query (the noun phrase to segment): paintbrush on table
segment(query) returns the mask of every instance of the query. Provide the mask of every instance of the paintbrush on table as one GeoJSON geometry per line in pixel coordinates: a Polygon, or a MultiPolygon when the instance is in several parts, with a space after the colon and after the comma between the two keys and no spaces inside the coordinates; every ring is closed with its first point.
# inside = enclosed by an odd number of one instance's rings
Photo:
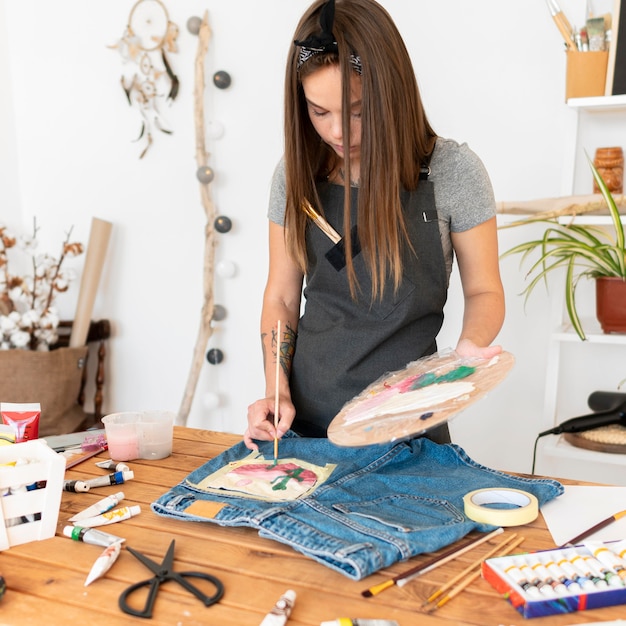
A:
{"type": "Polygon", "coordinates": [[[371,597],[395,585],[402,587],[411,580],[445,564],[477,546],[487,541],[493,537],[503,532],[503,528],[498,528],[490,533],[482,536],[477,539],[470,539],[458,545],[454,545],[439,555],[432,558],[384,582],[374,586],[362,592],[362,597],[371,597]]]}
{"type": "MultiPolygon", "coordinates": [[[[459,594],[473,582],[481,576],[481,570],[479,565],[477,570],[470,574],[461,582],[453,588],[442,598],[435,604],[430,607],[427,611],[429,613],[433,612],[445,604],[459,594]]],[[[512,553],[525,539],[524,537],[520,537],[507,547],[502,547],[511,541],[511,537],[503,542],[496,547],[503,548],[498,552],[496,556],[504,556],[512,553]]]]}
{"type": "Polygon", "coordinates": [[[561,547],[570,547],[575,545],[582,540],[588,537],[594,533],[602,529],[626,515],[626,510],[623,510],[601,521],[564,543],[561,547]]]}
{"type": "MultiPolygon", "coordinates": [[[[517,539],[517,534],[514,533],[499,543],[485,554],[473,562],[458,574],[449,580],[423,602],[422,606],[426,606],[432,603],[446,591],[471,574],[481,565],[482,561],[492,556],[509,543],[517,539]]],[[[515,545],[519,545],[517,542],[515,545]]]]}

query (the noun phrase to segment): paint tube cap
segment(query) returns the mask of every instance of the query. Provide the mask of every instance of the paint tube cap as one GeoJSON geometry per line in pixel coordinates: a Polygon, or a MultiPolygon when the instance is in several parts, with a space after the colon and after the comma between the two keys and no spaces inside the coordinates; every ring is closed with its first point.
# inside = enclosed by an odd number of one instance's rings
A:
{"type": "Polygon", "coordinates": [[[125,482],[129,480],[134,479],[134,473],[132,470],[128,470],[126,471],[122,471],[122,475],[125,482]]]}
{"type": "Polygon", "coordinates": [[[141,509],[140,505],[133,505],[129,507],[128,506],[131,516],[135,516],[139,514],[141,511],[141,509]]]}
{"type": "Polygon", "coordinates": [[[73,538],[73,532],[75,527],[73,526],[65,526],[63,529],[63,535],[66,537],[73,538]]]}
{"type": "Polygon", "coordinates": [[[63,490],[72,492],[77,493],[82,493],[90,491],[90,485],[83,481],[79,480],[66,480],[63,484],[63,490]]]}

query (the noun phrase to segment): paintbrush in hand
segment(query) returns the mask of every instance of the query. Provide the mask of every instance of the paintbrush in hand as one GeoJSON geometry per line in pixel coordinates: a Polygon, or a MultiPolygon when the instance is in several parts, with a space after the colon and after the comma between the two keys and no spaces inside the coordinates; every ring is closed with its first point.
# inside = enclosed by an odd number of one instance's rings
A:
{"type": "Polygon", "coordinates": [[[280,318],[277,323],[276,348],[276,359],[275,382],[275,392],[274,415],[274,427],[275,431],[274,442],[274,464],[277,464],[278,458],[278,439],[276,431],[278,426],[279,410],[279,384],[280,362],[280,345],[281,323],[280,318]]]}

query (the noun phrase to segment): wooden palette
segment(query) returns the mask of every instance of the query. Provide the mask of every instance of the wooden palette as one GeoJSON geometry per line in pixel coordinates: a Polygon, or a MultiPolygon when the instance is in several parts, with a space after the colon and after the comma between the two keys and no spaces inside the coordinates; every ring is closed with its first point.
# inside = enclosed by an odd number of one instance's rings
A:
{"type": "Polygon", "coordinates": [[[454,352],[442,355],[438,354],[426,357],[410,363],[403,369],[384,375],[347,403],[335,417],[328,428],[328,438],[338,446],[359,446],[390,442],[420,435],[435,427],[440,425],[484,396],[504,379],[514,364],[514,356],[506,351],[491,359],[463,358],[454,352]]]}

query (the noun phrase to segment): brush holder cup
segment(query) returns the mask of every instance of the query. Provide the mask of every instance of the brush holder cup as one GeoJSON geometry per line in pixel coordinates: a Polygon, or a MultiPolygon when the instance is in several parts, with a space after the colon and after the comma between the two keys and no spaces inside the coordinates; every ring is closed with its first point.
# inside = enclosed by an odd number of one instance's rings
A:
{"type": "Polygon", "coordinates": [[[574,98],[600,96],[604,96],[608,61],[608,51],[567,51],[566,87],[566,100],[574,98]]]}

